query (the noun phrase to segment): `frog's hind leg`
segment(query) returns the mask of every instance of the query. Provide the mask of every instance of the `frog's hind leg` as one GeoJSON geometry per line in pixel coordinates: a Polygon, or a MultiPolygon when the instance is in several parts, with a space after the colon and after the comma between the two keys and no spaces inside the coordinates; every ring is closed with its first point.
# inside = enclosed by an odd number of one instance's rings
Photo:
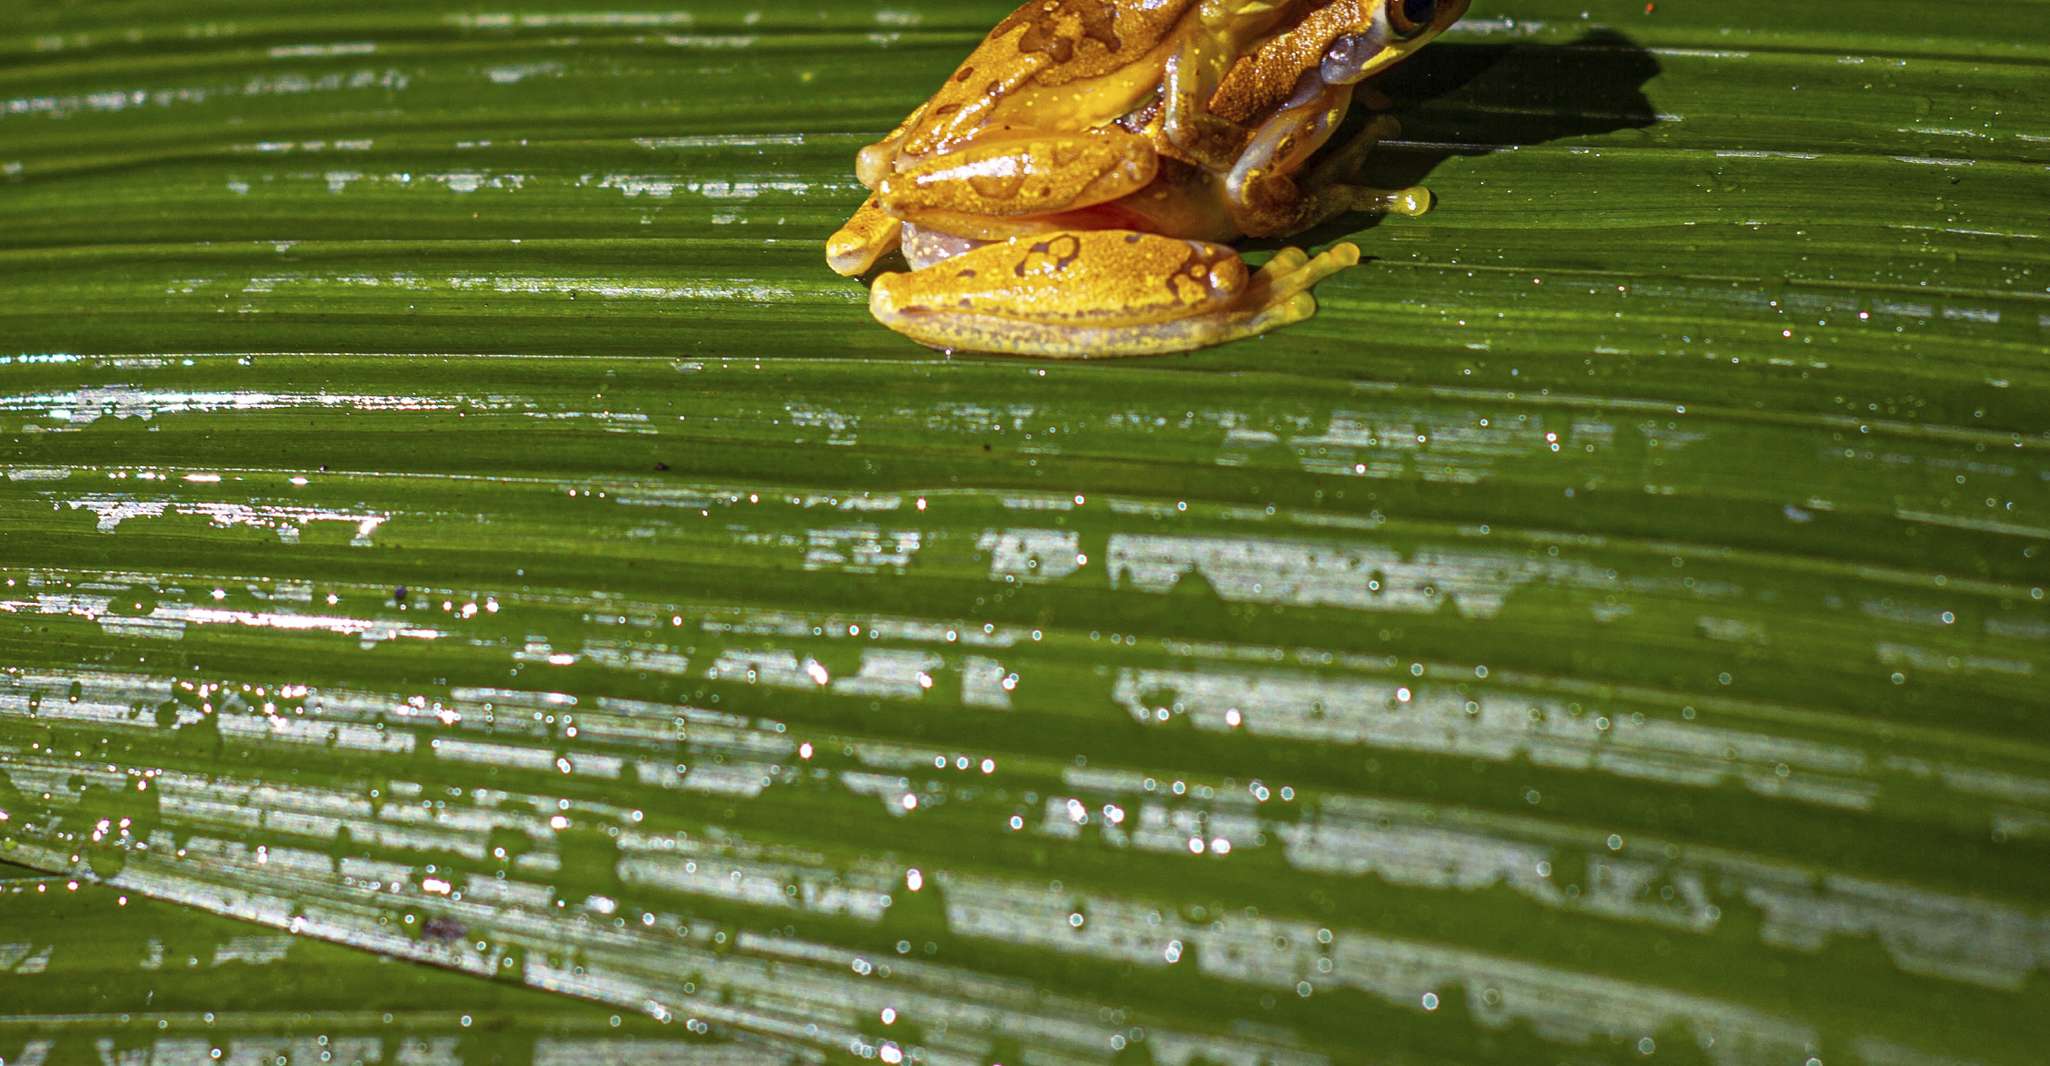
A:
{"type": "MultiPolygon", "coordinates": [[[[1006,236],[1020,228],[1017,219],[1083,209],[1112,201],[1145,187],[1158,173],[1160,159],[1148,140],[1121,130],[1090,130],[1078,133],[1028,131],[987,137],[963,148],[886,173],[870,173],[876,164],[864,154],[863,181],[873,180],[874,194],[827,243],[827,262],[837,272],[850,276],[867,272],[881,256],[900,246],[903,222],[926,223],[933,230],[981,240],[1006,236]]],[[[874,147],[889,149],[892,141],[874,147]]]]}
{"type": "Polygon", "coordinates": [[[1106,230],[1041,234],[985,245],[917,272],[879,276],[871,293],[871,312],[885,325],[931,347],[1058,358],[1094,358],[1184,351],[1255,335],[1309,317],[1317,308],[1308,288],[1359,261],[1358,249],[1347,243],[1314,257],[1292,248],[1279,254],[1255,276],[1229,247],[1132,231],[1106,230]]]}
{"type": "Polygon", "coordinates": [[[1109,202],[1145,187],[1158,173],[1159,157],[1149,140],[1119,129],[1093,129],[1078,133],[1029,131],[988,136],[962,148],[918,162],[883,177],[875,187],[881,208],[908,221],[936,220],[958,224],[964,217],[1015,218],[1079,209],[1109,202]]]}

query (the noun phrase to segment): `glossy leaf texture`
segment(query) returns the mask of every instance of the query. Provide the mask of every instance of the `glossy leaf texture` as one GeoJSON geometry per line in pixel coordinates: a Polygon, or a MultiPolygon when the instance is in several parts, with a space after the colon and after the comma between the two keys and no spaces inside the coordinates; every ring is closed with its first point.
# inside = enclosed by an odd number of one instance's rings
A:
{"type": "Polygon", "coordinates": [[[1406,129],[1371,165],[1381,181],[1427,180],[1440,206],[1423,220],[1350,219],[1308,237],[1359,240],[1370,261],[1322,285],[1314,321],[1185,357],[1069,365],[927,353],[868,321],[863,286],[824,269],[822,239],[860,199],[851,156],[933,89],[1005,6],[961,1],[723,3],[6,2],[0,39],[0,813],[0,1060],[221,1060],[1055,1063],[2031,1063],[2050,1004],[2050,3],[1487,3],[1386,82],[1406,129]]]}

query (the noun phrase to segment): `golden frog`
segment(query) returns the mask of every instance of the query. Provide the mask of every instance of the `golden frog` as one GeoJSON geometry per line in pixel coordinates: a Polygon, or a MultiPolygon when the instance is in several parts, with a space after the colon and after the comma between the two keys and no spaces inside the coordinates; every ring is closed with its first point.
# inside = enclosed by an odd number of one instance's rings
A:
{"type": "Polygon", "coordinates": [[[996,27],[938,91],[886,138],[859,153],[857,175],[874,194],[827,243],[828,262],[843,275],[861,274],[899,246],[914,270],[879,276],[871,292],[871,313],[885,325],[932,347],[1077,359],[1180,351],[1255,335],[1314,314],[1311,285],[1359,261],[1358,249],[1347,242],[1316,256],[1286,248],[1253,274],[1226,240],[1296,233],[1353,210],[1419,215],[1431,204],[1426,189],[1371,189],[1346,181],[1372,146],[1395,131],[1394,120],[1380,115],[1350,145],[1315,159],[1341,123],[1361,83],[1414,53],[1464,14],[1469,0],[1031,0],[996,27]]]}

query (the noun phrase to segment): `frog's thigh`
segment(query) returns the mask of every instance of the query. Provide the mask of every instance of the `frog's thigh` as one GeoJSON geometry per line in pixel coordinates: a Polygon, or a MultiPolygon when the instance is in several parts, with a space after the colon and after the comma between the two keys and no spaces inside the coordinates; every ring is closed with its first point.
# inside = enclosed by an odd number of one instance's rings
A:
{"type": "Polygon", "coordinates": [[[1093,130],[1080,133],[1027,133],[988,138],[884,177],[876,186],[882,207],[900,218],[915,220],[928,215],[977,215],[1006,217],[1043,214],[1106,203],[1146,186],[1158,170],[1158,155],[1146,139],[1120,130],[1093,130]]]}
{"type": "Polygon", "coordinates": [[[871,312],[887,326],[932,347],[1063,358],[1084,358],[1184,351],[1252,335],[1308,317],[1316,308],[1306,290],[1320,279],[1358,261],[1357,248],[1345,244],[1313,259],[1294,249],[1277,255],[1267,269],[1252,277],[1235,252],[1225,246],[1127,231],[1080,231],[1023,237],[979,248],[920,271],[880,276],[872,289],[871,312]]]}

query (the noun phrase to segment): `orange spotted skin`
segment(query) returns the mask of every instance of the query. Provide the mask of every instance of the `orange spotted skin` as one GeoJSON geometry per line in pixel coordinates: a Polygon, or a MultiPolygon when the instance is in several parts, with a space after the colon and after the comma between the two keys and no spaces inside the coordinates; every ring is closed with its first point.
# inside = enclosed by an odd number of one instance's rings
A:
{"type": "Polygon", "coordinates": [[[1312,162],[1347,111],[1355,83],[1404,58],[1462,15],[1468,0],[1438,0],[1429,24],[1396,22],[1404,0],[1031,0],[998,25],[940,88],[887,137],[859,153],[856,173],[874,194],[827,243],[827,262],[842,275],[863,274],[901,244],[916,270],[876,278],[870,308],[880,322],[934,347],[1060,357],[1147,354],[1201,347],[1298,321],[1314,310],[1308,286],[1358,261],[1357,249],[1344,244],[1314,258],[1290,249],[1254,275],[1224,243],[1243,234],[1293,233],[1351,209],[1419,214],[1430,202],[1423,190],[1381,191],[1343,184],[1344,171],[1394,124],[1378,119],[1342,157],[1346,165],[1312,162]]]}
{"type": "Polygon", "coordinates": [[[1337,0],[1317,6],[1287,31],[1263,41],[1253,53],[1238,58],[1211,99],[1209,109],[1220,117],[1243,124],[1284,102],[1294,91],[1298,78],[1306,71],[1317,68],[1333,42],[1342,35],[1359,32],[1371,22],[1371,3],[1360,0],[1337,0]]]}
{"type": "Polygon", "coordinates": [[[928,271],[889,275],[877,282],[874,299],[886,312],[905,316],[968,309],[1002,317],[1029,318],[1052,325],[1071,324],[1117,325],[1161,321],[1221,310],[1239,301],[1250,274],[1236,253],[1226,246],[1122,231],[1080,231],[1019,238],[970,251],[928,271]],[[1128,284],[1131,278],[1147,278],[1154,283],[1139,289],[1128,284]]]}
{"type": "Polygon", "coordinates": [[[878,200],[900,216],[934,209],[999,216],[1044,214],[1108,202],[1146,186],[1158,172],[1159,156],[1144,138],[1113,128],[1081,132],[985,137],[954,152],[926,159],[881,179],[876,189],[878,200]]]}
{"type": "Polygon", "coordinates": [[[838,273],[848,275],[863,273],[872,268],[877,258],[886,250],[897,245],[901,239],[902,221],[883,210],[878,199],[872,195],[847,223],[829,239],[827,249],[828,264],[838,273]]]}
{"type": "Polygon", "coordinates": [[[1321,279],[1357,263],[1358,248],[1344,243],[1314,258],[1292,248],[1278,254],[1259,274],[1250,276],[1242,260],[1228,246],[1134,232],[1102,230],[1019,237],[981,247],[921,271],[882,275],[871,290],[871,313],[884,324],[930,347],[1058,358],[1089,358],[1165,354],[1252,336],[1311,316],[1316,307],[1307,290],[1321,279]]]}
{"type": "Polygon", "coordinates": [[[938,90],[904,132],[900,152],[913,158],[951,149],[991,129],[1018,126],[1046,129],[1080,130],[1110,123],[1157,89],[1170,37],[1189,32],[1185,22],[1198,8],[1197,0],[1118,0],[1031,0],[998,25],[938,90]]]}

